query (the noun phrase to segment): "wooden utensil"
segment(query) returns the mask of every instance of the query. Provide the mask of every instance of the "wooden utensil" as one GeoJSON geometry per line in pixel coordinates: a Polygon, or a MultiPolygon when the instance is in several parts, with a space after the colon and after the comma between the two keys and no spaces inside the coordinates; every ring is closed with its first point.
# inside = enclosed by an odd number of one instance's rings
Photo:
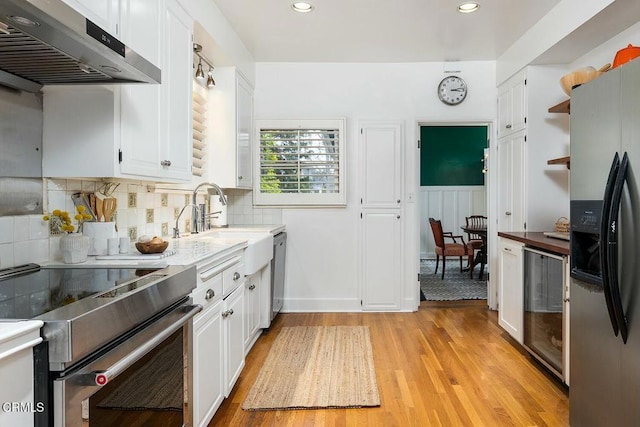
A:
{"type": "Polygon", "coordinates": [[[95,202],[96,209],[95,211],[96,217],[96,221],[103,221],[103,199],[96,197],[95,202]]]}
{"type": "Polygon", "coordinates": [[[107,197],[109,198],[105,198],[102,202],[103,204],[102,208],[105,222],[110,222],[116,210],[117,201],[116,199],[112,197],[107,197]]]}

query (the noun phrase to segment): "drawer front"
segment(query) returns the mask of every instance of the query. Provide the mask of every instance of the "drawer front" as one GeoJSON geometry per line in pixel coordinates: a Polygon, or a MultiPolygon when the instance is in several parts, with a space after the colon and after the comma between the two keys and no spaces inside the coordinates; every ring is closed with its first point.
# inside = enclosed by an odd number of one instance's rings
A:
{"type": "Polygon", "coordinates": [[[223,295],[226,296],[239,286],[243,284],[245,279],[245,267],[244,262],[239,262],[235,264],[224,270],[222,274],[223,278],[223,295]]]}
{"type": "Polygon", "coordinates": [[[221,299],[223,294],[223,273],[219,273],[205,281],[199,281],[198,286],[192,294],[193,298],[195,304],[199,304],[203,306],[203,310],[207,308],[208,306],[221,299]]]}

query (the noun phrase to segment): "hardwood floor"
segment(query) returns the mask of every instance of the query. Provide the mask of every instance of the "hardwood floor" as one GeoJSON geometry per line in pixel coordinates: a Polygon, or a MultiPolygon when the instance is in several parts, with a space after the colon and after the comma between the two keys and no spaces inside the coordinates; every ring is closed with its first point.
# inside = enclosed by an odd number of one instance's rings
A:
{"type": "Polygon", "coordinates": [[[497,313],[487,309],[485,300],[457,302],[422,302],[419,311],[412,313],[332,313],[280,314],[268,332],[262,334],[247,357],[246,366],[230,397],[224,402],[208,426],[472,426],[568,426],[568,391],[541,368],[497,324],[497,313]],[[241,405],[259,371],[278,332],[284,326],[299,325],[369,325],[381,403],[380,408],[243,412],[241,405]]]}

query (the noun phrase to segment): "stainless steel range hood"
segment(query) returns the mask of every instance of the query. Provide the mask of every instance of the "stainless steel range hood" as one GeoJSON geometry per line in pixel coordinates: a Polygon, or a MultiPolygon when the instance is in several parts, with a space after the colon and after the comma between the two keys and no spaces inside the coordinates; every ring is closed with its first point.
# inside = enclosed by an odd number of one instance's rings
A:
{"type": "Polygon", "coordinates": [[[15,89],[37,93],[43,85],[145,83],[161,83],[161,72],[157,67],[60,0],[0,0],[0,84],[15,89]]]}

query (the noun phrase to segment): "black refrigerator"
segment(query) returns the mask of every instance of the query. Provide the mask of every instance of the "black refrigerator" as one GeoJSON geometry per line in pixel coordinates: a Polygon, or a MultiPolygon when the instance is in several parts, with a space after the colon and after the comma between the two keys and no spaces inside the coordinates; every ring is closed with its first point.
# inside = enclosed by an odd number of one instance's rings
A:
{"type": "Polygon", "coordinates": [[[571,158],[570,181],[571,207],[570,366],[570,423],[572,427],[595,426],[640,426],[640,193],[639,189],[640,169],[640,61],[636,60],[608,72],[593,81],[573,89],[571,96],[571,158]]]}

